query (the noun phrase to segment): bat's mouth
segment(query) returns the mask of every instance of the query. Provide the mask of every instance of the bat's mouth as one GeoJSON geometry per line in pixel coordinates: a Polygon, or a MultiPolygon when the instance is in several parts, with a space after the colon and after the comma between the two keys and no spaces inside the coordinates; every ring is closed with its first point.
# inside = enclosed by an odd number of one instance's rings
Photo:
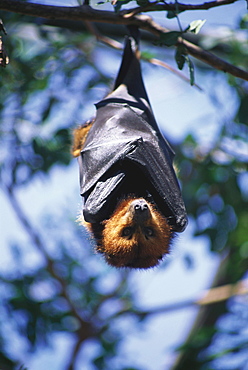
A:
{"type": "Polygon", "coordinates": [[[111,265],[117,267],[123,267],[132,268],[145,269],[153,267],[159,264],[159,262],[163,259],[163,255],[162,254],[158,256],[151,255],[144,258],[140,258],[138,255],[130,260],[125,261],[121,258],[115,255],[105,255],[106,261],[111,265]]]}

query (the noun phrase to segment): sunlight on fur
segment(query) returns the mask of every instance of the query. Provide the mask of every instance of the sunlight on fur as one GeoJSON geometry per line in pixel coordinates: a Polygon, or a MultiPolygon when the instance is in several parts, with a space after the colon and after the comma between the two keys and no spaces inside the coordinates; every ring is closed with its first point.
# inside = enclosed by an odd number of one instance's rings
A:
{"type": "Polygon", "coordinates": [[[96,250],[104,255],[106,262],[115,267],[148,268],[156,266],[162,259],[164,255],[169,253],[169,248],[173,234],[165,218],[149,203],[145,201],[149,209],[149,214],[147,218],[144,222],[137,222],[133,214],[130,210],[130,206],[137,198],[129,198],[121,202],[110,219],[104,221],[100,224],[92,224],[85,221],[82,215],[79,216],[78,220],[91,234],[94,238],[97,245],[96,250]]]}
{"type": "Polygon", "coordinates": [[[100,249],[105,255],[107,262],[112,265],[118,267],[122,267],[126,266],[140,268],[147,268],[157,265],[162,258],[164,254],[169,253],[169,247],[172,236],[172,233],[166,220],[152,205],[147,202],[149,214],[143,222],[136,221],[134,214],[130,210],[130,206],[135,198],[122,201],[110,219],[104,222],[102,244],[100,249]]]}

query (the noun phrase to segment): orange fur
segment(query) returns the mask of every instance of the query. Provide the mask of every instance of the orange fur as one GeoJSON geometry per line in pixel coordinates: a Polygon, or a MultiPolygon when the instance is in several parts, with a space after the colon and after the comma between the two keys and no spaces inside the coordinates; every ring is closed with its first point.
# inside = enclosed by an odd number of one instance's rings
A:
{"type": "Polygon", "coordinates": [[[89,131],[90,130],[92,126],[94,121],[87,121],[86,124],[78,128],[73,131],[73,141],[72,154],[74,157],[78,157],[80,155],[81,151],[82,150],[89,131]]]}
{"type": "Polygon", "coordinates": [[[157,265],[162,258],[164,254],[169,253],[169,247],[172,237],[172,233],[166,220],[151,204],[147,202],[150,212],[148,219],[142,224],[136,222],[130,210],[130,204],[133,202],[134,198],[129,198],[129,199],[122,201],[110,219],[104,222],[104,228],[102,234],[102,239],[100,247],[98,248],[100,252],[105,254],[105,257],[108,263],[117,267],[123,267],[148,268],[157,265]],[[134,231],[131,237],[126,237],[122,235],[123,231],[127,227],[131,227],[134,231]],[[149,237],[145,235],[144,228],[148,228],[154,230],[154,235],[149,237]]]}

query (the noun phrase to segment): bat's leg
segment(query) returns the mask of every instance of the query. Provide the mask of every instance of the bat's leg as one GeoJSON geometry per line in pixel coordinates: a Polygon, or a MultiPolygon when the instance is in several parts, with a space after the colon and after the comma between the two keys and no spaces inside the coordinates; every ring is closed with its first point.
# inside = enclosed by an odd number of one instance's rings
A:
{"type": "Polygon", "coordinates": [[[94,122],[95,121],[88,121],[83,125],[77,128],[73,131],[73,144],[71,152],[74,157],[78,157],[80,154],[81,150],[82,150],[89,131],[91,128],[94,122]]]}

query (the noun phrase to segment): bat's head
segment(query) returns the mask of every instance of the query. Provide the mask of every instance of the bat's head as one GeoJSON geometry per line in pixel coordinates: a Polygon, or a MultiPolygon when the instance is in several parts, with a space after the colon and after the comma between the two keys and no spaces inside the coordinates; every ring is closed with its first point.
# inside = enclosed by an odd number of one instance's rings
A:
{"type": "Polygon", "coordinates": [[[105,255],[106,261],[111,265],[117,267],[148,268],[157,265],[164,255],[169,252],[169,247],[173,234],[166,220],[151,204],[142,198],[131,198],[121,201],[110,219],[104,221],[104,227],[102,234],[101,242],[98,250],[105,255]]]}

